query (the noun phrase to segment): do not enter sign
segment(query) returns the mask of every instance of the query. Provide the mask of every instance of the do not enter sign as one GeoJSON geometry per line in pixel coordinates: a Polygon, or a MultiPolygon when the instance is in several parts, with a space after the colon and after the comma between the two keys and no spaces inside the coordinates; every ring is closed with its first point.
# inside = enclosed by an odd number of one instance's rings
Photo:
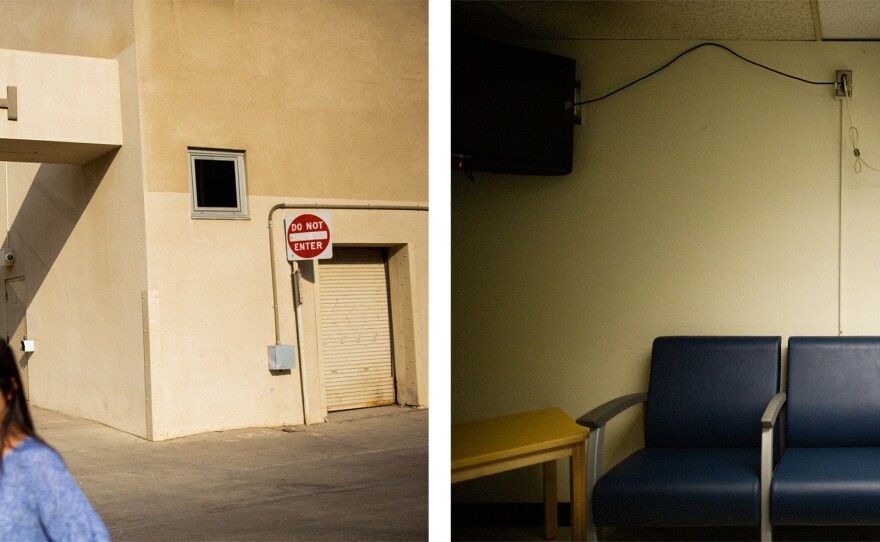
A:
{"type": "Polygon", "coordinates": [[[332,258],[332,246],[330,228],[330,218],[329,213],[316,212],[297,215],[290,215],[285,218],[287,253],[288,261],[301,260],[324,259],[332,258]]]}

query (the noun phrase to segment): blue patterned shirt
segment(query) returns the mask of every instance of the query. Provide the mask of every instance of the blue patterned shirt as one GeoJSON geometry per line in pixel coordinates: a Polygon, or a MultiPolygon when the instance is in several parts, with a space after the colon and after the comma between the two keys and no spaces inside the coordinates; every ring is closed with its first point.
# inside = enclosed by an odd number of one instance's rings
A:
{"type": "Polygon", "coordinates": [[[33,438],[26,438],[2,459],[3,468],[0,477],[0,541],[110,541],[107,529],[70,473],[58,453],[33,438]]]}

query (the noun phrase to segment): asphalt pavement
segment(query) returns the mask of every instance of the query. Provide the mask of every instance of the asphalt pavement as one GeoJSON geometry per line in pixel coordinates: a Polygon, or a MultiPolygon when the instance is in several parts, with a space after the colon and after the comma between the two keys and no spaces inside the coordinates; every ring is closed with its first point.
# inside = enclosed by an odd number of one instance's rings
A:
{"type": "Polygon", "coordinates": [[[302,540],[399,541],[428,540],[428,411],[391,406],[331,413],[327,423],[285,428],[255,428],[206,433],[162,442],[151,442],[97,423],[33,407],[32,412],[39,434],[61,453],[70,470],[117,541],[257,541],[302,540]]]}

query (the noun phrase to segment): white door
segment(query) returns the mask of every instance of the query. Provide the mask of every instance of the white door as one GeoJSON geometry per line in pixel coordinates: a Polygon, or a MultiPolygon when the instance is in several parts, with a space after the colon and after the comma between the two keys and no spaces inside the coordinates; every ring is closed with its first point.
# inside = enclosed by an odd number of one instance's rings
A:
{"type": "Polygon", "coordinates": [[[327,407],[329,411],[393,404],[395,400],[395,381],[393,371],[390,316],[385,258],[381,248],[334,248],[333,259],[319,260],[319,275],[321,326],[323,341],[323,366],[327,407]]]}

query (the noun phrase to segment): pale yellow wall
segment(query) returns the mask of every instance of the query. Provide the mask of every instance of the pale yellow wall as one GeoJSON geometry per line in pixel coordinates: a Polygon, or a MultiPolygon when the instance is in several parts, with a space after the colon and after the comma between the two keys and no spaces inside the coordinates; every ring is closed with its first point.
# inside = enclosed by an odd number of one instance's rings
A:
{"type": "MultiPolygon", "coordinates": [[[[475,183],[458,174],[452,174],[452,422],[556,405],[575,417],[615,396],[646,389],[652,339],[660,335],[699,334],[824,335],[843,333],[880,334],[879,227],[880,173],[852,173],[852,151],[841,144],[841,107],[829,87],[806,85],[757,68],[717,49],[700,49],[651,78],[604,101],[583,107],[584,125],[575,128],[574,174],[553,179],[475,173],[475,183]],[[841,241],[841,182],[843,189],[843,232],[841,241]]],[[[773,43],[739,42],[728,45],[749,58],[812,80],[832,81],[836,68],[855,71],[854,121],[860,128],[862,156],[880,164],[880,140],[876,121],[880,114],[880,47],[872,43],[773,43]]],[[[656,68],[690,46],[689,42],[572,42],[532,43],[576,59],[586,98],[602,95],[656,68]]],[[[453,489],[453,498],[480,500],[539,500],[538,472],[512,475],[453,489]]],[[[641,414],[637,409],[610,425],[606,443],[605,465],[614,464],[641,444],[641,414]]]]}
{"type": "Polygon", "coordinates": [[[880,172],[875,170],[880,168],[880,131],[877,120],[880,116],[880,71],[876,68],[880,50],[874,43],[858,45],[846,59],[852,64],[854,83],[858,84],[850,104],[850,116],[843,108],[844,132],[841,154],[842,158],[841,174],[843,190],[841,264],[843,268],[841,306],[841,331],[848,335],[880,335],[880,271],[880,244],[877,239],[880,234],[880,211],[880,172]],[[859,175],[854,172],[855,160],[849,135],[849,116],[858,131],[858,146],[866,163],[859,175]],[[858,73],[860,80],[854,79],[858,73]]]}

